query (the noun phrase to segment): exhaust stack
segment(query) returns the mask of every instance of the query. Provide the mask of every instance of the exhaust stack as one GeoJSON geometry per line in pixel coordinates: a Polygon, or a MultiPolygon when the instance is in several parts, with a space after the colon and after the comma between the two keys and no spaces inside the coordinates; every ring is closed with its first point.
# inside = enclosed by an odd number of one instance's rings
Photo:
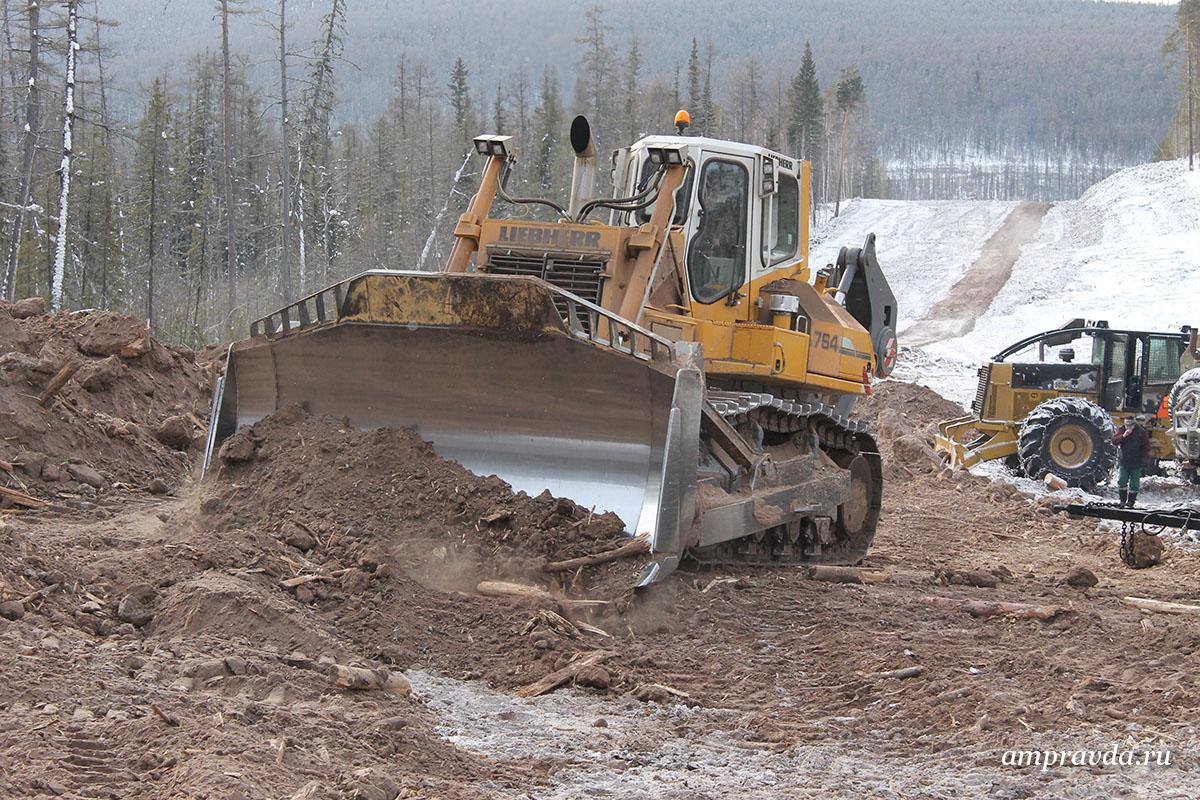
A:
{"type": "Polygon", "coordinates": [[[570,141],[575,153],[568,211],[574,217],[591,197],[594,189],[597,164],[595,146],[588,121],[583,115],[577,115],[572,122],[570,130],[570,141]]]}

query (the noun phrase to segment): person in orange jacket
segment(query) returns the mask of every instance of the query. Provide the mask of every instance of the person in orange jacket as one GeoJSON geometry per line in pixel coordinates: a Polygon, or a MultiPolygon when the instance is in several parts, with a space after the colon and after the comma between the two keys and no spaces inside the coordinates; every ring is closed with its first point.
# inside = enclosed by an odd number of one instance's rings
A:
{"type": "Polygon", "coordinates": [[[1150,450],[1149,433],[1132,417],[1126,417],[1123,426],[1114,433],[1112,441],[1120,449],[1119,460],[1118,489],[1121,508],[1131,508],[1135,506],[1143,472],[1150,450]]]}

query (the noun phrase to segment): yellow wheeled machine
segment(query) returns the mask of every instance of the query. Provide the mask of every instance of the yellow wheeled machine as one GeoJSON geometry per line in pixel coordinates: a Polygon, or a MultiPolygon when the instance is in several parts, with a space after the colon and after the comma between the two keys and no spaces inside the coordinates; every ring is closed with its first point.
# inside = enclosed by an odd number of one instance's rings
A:
{"type": "Polygon", "coordinates": [[[288,403],[303,403],[313,413],[345,417],[358,427],[411,426],[441,453],[480,474],[496,473],[520,491],[551,492],[620,516],[630,534],[649,537],[653,554],[640,583],[666,576],[685,555],[708,561],[818,561],[853,564],[864,556],[876,529],[882,489],[876,442],[849,412],[874,377],[888,374],[895,356],[896,302],[874,256],[873,238],[814,275],[808,262],[809,165],[757,146],[681,135],[649,137],[612,154],[612,197],[592,197],[596,156],[588,124],[581,116],[571,126],[576,159],[570,200],[514,197],[505,187],[514,159],[508,136],[480,136],[474,144],[485,163],[480,187],[454,229],[456,244],[444,270],[436,273],[375,270],[352,277],[254,323],[250,338],[231,346],[224,381],[215,402],[208,454],[227,436],[288,403]]]}
{"type": "Polygon", "coordinates": [[[1116,427],[1125,417],[1134,416],[1148,429],[1154,461],[1179,459],[1185,473],[1194,477],[1195,421],[1185,419],[1184,410],[1195,408],[1195,386],[1200,385],[1200,374],[1186,371],[1197,362],[1197,332],[1189,327],[1177,332],[1155,332],[1112,329],[1103,321],[1074,320],[1061,328],[1027,337],[1000,352],[979,369],[979,383],[970,414],[941,423],[934,447],[955,467],[970,467],[985,460],[1002,459],[1013,469],[1037,480],[1052,472],[1070,485],[1089,489],[1109,478],[1116,461],[1116,447],[1110,442],[1116,427]],[[1090,354],[1077,358],[1080,343],[1090,346],[1090,354]],[[1056,348],[1057,360],[1047,359],[1049,349],[1056,348]],[[1172,397],[1179,412],[1172,416],[1172,397]]]}

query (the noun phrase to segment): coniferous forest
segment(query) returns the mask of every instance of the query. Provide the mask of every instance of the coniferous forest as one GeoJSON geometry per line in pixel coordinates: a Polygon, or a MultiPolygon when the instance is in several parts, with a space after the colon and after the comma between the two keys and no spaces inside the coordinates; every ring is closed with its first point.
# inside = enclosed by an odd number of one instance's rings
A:
{"type": "Polygon", "coordinates": [[[471,154],[471,137],[484,131],[512,135],[519,160],[512,179],[524,194],[564,195],[571,177],[567,128],[577,112],[589,116],[602,153],[651,133],[669,133],[675,109],[690,109],[693,134],[743,140],[808,158],[814,164],[814,195],[825,215],[853,196],[911,199],[1067,199],[1124,165],[1183,154],[1187,136],[1181,86],[1188,19],[1200,18],[1200,0],[1169,7],[1054,0],[976,2],[874,0],[717,3],[552,2],[388,3],[381,0],[67,0],[53,3],[2,0],[3,59],[0,63],[0,271],[6,296],[44,295],[61,308],[105,307],[145,316],[160,337],[195,345],[244,334],[246,323],[286,301],[365,268],[434,269],[449,253],[454,223],[474,190],[480,164],[471,154]]]}

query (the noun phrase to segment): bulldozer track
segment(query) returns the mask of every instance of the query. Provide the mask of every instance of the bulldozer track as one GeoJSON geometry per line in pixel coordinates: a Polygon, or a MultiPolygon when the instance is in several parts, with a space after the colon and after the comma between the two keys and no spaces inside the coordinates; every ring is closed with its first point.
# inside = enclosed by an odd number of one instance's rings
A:
{"type": "Polygon", "coordinates": [[[768,393],[732,391],[710,388],[707,393],[707,400],[721,416],[735,426],[752,423],[771,433],[793,435],[807,431],[815,435],[819,447],[842,468],[848,470],[856,459],[864,461],[874,490],[868,494],[866,513],[871,520],[866,538],[855,541],[842,535],[834,523],[830,540],[822,541],[815,551],[810,540],[816,529],[794,524],[771,529],[750,537],[696,550],[690,553],[691,560],[703,567],[727,565],[773,565],[809,563],[855,564],[866,555],[881,506],[882,473],[878,448],[865,423],[850,419],[828,404],[779,398],[768,393]]]}

